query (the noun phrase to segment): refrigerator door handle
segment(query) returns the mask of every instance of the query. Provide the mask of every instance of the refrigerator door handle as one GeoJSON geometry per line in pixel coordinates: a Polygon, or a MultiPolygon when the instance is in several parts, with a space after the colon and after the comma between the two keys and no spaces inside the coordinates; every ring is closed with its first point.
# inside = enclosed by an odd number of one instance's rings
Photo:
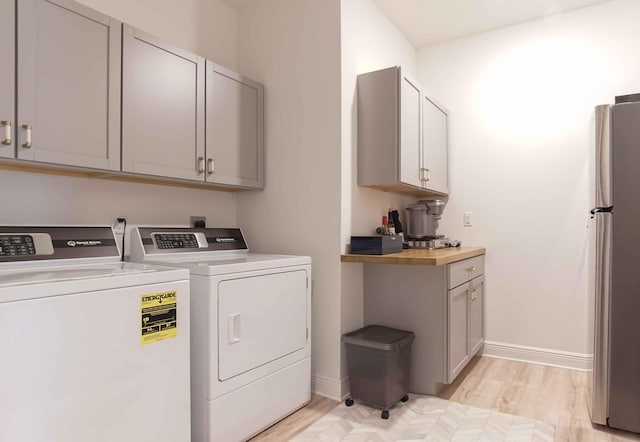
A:
{"type": "Polygon", "coordinates": [[[595,207],[608,207],[612,205],[611,168],[612,159],[611,150],[611,105],[602,105],[596,107],[595,111],[596,137],[595,143],[596,153],[596,165],[595,176],[596,184],[595,207]]]}
{"type": "Polygon", "coordinates": [[[612,213],[613,211],[613,206],[608,206],[610,207],[597,207],[591,210],[590,212],[591,216],[590,218],[593,219],[596,213],[612,213]]]}

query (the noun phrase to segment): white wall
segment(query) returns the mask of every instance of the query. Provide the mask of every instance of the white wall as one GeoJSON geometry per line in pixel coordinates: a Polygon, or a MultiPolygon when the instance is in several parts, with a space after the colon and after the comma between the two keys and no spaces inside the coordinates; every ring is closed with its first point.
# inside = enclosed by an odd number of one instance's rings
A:
{"type": "Polygon", "coordinates": [[[590,123],[595,105],[613,102],[614,96],[640,91],[640,59],[637,55],[640,38],[640,1],[619,0],[423,49],[418,52],[419,81],[450,110],[450,144],[451,196],[440,225],[440,231],[469,245],[486,246],[486,334],[489,341],[585,355],[592,354],[590,312],[592,301],[587,289],[587,259],[590,189],[590,123]],[[462,227],[463,211],[473,211],[474,227],[462,227]]]}
{"type": "MultiPolygon", "coordinates": [[[[403,66],[407,71],[416,74],[416,51],[404,36],[370,0],[349,0],[341,2],[342,64],[342,142],[341,244],[342,251],[345,251],[351,235],[368,235],[375,234],[375,228],[381,224],[382,216],[387,214],[389,208],[397,209],[403,217],[405,208],[413,199],[377,190],[357,186],[357,114],[356,87],[358,74],[397,65],[403,66]]],[[[341,267],[341,334],[363,326],[363,264],[343,263],[341,267]]],[[[341,378],[346,379],[346,360],[343,349],[341,378]]]]}
{"type": "Polygon", "coordinates": [[[261,0],[240,12],[240,71],[265,85],[265,191],[238,195],[238,224],[243,230],[253,251],[310,255],[313,261],[312,356],[313,388],[320,393],[330,395],[340,377],[340,286],[339,282],[340,246],[340,19],[339,0],[261,0]]]}
{"type": "MultiPolygon", "coordinates": [[[[0,170],[0,201],[0,224],[87,224],[110,225],[113,213],[124,214],[130,224],[143,224],[188,225],[190,215],[203,215],[207,217],[207,226],[236,226],[235,195],[230,193],[145,184],[130,183],[90,178],[82,178],[0,170]]],[[[236,64],[237,44],[237,12],[218,0],[188,0],[179,2],[140,0],[83,0],[88,6],[157,35],[175,44],[232,66],[236,64]]]]}
{"type": "Polygon", "coordinates": [[[125,215],[129,225],[166,225],[189,226],[189,215],[206,215],[208,226],[236,226],[235,197],[232,193],[146,184],[142,184],[92,178],[74,177],[0,170],[0,197],[3,201],[0,211],[0,224],[23,224],[46,225],[50,224],[105,225],[111,224],[113,214],[125,215]]]}
{"type": "Polygon", "coordinates": [[[218,0],[75,0],[97,10],[163,39],[177,46],[195,53],[232,69],[237,70],[238,46],[238,12],[227,4],[218,0]]]}

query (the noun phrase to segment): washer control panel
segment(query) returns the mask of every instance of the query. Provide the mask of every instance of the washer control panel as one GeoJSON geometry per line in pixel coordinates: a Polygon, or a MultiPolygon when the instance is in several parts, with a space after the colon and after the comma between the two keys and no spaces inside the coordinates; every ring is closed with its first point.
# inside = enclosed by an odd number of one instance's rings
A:
{"type": "Polygon", "coordinates": [[[35,248],[32,236],[30,235],[0,235],[0,256],[10,256],[33,255],[35,254],[35,248]]]}
{"type": "Polygon", "coordinates": [[[0,232],[0,257],[15,257],[41,255],[49,255],[53,254],[53,245],[50,235],[42,233],[10,233],[0,232]]]}
{"type": "Polygon", "coordinates": [[[153,233],[152,236],[154,242],[157,248],[161,250],[168,249],[207,248],[208,244],[206,238],[202,233],[198,232],[183,233],[179,232],[167,232],[163,233],[153,233]]]}

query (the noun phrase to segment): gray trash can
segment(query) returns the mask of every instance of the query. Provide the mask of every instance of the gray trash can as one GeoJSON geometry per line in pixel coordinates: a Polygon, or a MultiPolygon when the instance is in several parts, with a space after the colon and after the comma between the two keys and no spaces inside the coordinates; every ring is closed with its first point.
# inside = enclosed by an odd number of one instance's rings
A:
{"type": "Polygon", "coordinates": [[[389,418],[388,408],[399,401],[408,401],[409,368],[411,345],[415,337],[413,332],[384,327],[379,325],[370,325],[363,328],[344,334],[342,339],[346,347],[350,391],[351,395],[344,403],[348,406],[353,405],[355,399],[383,409],[381,416],[384,420],[389,418]]]}

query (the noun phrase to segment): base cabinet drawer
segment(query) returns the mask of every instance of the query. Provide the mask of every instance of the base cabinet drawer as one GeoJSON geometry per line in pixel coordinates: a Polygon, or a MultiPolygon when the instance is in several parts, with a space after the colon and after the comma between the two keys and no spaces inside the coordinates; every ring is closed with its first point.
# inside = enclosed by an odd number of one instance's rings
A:
{"type": "Polygon", "coordinates": [[[454,288],[483,274],[484,274],[484,255],[479,256],[452,263],[448,265],[448,288],[450,289],[454,288]]]}

